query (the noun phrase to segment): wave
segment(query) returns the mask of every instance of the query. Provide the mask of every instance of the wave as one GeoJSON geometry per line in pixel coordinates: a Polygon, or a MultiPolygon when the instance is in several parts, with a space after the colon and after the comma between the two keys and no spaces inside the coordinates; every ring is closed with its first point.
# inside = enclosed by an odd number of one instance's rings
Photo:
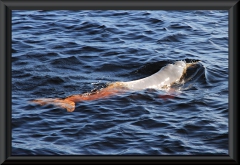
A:
{"type": "Polygon", "coordinates": [[[165,42],[181,42],[181,40],[186,38],[186,34],[179,32],[177,32],[173,34],[168,34],[168,35],[163,37],[157,41],[158,43],[165,42]]]}

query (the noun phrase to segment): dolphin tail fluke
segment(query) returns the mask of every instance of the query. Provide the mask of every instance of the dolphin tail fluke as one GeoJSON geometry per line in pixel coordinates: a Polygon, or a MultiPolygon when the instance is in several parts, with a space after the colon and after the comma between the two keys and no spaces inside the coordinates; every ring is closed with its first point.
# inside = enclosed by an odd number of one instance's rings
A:
{"type": "Polygon", "coordinates": [[[73,112],[75,109],[75,102],[69,100],[63,99],[56,99],[48,98],[44,98],[42,99],[38,99],[31,101],[31,102],[41,105],[46,105],[51,104],[61,108],[65,109],[69,112],[73,112]]]}

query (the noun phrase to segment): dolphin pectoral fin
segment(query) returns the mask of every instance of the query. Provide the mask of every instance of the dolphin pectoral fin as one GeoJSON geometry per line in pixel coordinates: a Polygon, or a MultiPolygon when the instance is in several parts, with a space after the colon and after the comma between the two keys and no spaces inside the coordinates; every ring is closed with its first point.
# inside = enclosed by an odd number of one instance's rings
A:
{"type": "Polygon", "coordinates": [[[167,100],[172,99],[176,96],[168,94],[167,94],[165,95],[159,95],[159,99],[160,98],[164,100],[167,100]]]}
{"type": "Polygon", "coordinates": [[[175,99],[173,98],[177,97],[180,93],[181,92],[173,88],[172,88],[168,89],[168,90],[165,94],[159,95],[159,98],[165,100],[165,101],[168,100],[175,99]]]}
{"type": "Polygon", "coordinates": [[[38,99],[31,101],[31,102],[44,106],[42,105],[46,105],[51,104],[61,108],[65,109],[69,112],[73,112],[75,109],[75,102],[69,100],[63,99],[56,99],[48,98],[44,98],[42,99],[38,99]]]}

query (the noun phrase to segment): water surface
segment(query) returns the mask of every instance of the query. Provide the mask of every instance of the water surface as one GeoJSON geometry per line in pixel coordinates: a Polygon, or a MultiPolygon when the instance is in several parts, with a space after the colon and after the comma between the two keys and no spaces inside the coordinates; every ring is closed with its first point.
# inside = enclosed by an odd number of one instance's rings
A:
{"type": "Polygon", "coordinates": [[[86,11],[13,11],[12,16],[12,155],[228,155],[228,11],[96,11],[86,11]],[[131,91],[105,99],[86,102],[77,103],[75,111],[71,113],[52,105],[42,106],[30,104],[29,100],[46,97],[53,98],[62,98],[75,94],[80,94],[105,87],[107,83],[118,81],[130,81],[151,75],[162,67],[177,60],[200,60],[200,66],[189,72],[189,81],[180,87],[180,92],[172,97],[161,97],[167,95],[162,91],[153,90],[131,91]]]}

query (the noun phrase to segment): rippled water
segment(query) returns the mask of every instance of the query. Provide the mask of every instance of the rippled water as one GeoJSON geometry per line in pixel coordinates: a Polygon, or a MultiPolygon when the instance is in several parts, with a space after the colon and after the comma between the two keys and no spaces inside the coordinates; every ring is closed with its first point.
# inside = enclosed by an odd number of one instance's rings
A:
{"type": "Polygon", "coordinates": [[[228,11],[13,11],[12,16],[12,155],[162,155],[228,155],[228,11]],[[29,100],[45,97],[50,98],[64,98],[70,95],[88,92],[105,87],[107,83],[118,81],[130,81],[151,75],[167,64],[172,63],[177,60],[184,60],[189,61],[200,60],[198,67],[188,71],[186,79],[190,79],[187,83],[181,86],[181,90],[175,96],[162,91],[153,90],[133,91],[103,99],[86,102],[77,103],[75,111],[71,113],[51,105],[41,106],[29,103],[29,100]]]}

